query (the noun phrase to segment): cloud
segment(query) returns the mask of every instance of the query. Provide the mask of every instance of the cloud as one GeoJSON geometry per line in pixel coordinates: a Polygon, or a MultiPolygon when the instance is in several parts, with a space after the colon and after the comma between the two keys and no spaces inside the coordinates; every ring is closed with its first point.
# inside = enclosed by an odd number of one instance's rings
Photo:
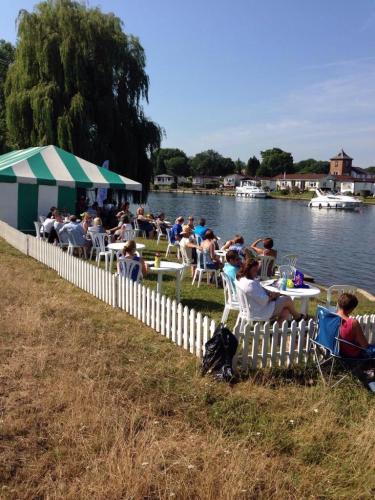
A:
{"type": "Polygon", "coordinates": [[[302,86],[286,94],[275,103],[263,108],[258,114],[258,119],[244,121],[240,124],[212,130],[204,134],[181,139],[189,154],[194,154],[203,149],[213,148],[224,154],[245,159],[251,154],[257,154],[261,150],[275,146],[281,147],[292,152],[297,160],[314,156],[320,159],[328,158],[342,147],[348,150],[358,164],[363,166],[375,164],[375,58],[364,58],[364,60],[347,61],[346,67],[343,61],[337,63],[342,69],[338,72],[339,76],[331,76],[319,81],[302,86]],[[356,69],[348,71],[349,66],[356,69]],[[269,118],[262,119],[262,115],[269,118]]]}

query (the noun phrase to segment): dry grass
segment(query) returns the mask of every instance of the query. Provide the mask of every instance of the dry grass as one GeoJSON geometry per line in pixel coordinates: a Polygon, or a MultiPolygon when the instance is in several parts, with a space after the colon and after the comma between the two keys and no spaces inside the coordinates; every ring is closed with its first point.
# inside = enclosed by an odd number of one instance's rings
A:
{"type": "Polygon", "coordinates": [[[296,383],[295,373],[288,378],[279,374],[261,374],[232,388],[199,377],[195,359],[122,312],[114,310],[58,278],[54,272],[23,256],[0,241],[0,268],[3,286],[0,290],[0,377],[0,472],[0,498],[91,498],[109,499],[204,498],[371,498],[375,491],[374,459],[375,439],[374,427],[375,405],[371,396],[352,381],[337,390],[328,392],[317,383],[311,387],[296,383]]]}

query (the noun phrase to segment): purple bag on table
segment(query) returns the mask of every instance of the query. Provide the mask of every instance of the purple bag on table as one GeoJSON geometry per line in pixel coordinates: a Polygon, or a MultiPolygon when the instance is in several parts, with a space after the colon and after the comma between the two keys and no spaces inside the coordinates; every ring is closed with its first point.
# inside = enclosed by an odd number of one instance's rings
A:
{"type": "Polygon", "coordinates": [[[309,286],[304,283],[304,275],[301,271],[297,270],[296,269],[294,280],[293,280],[295,289],[296,288],[309,288],[309,286]]]}

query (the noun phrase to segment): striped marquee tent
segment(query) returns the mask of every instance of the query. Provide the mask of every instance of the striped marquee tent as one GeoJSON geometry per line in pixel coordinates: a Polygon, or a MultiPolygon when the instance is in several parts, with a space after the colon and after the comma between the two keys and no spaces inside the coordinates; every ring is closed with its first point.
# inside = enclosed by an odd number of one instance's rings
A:
{"type": "Polygon", "coordinates": [[[55,146],[51,145],[42,147],[34,147],[23,150],[15,151],[0,156],[0,219],[21,230],[28,231],[33,230],[33,221],[37,220],[38,214],[46,214],[52,205],[74,213],[77,196],[77,188],[93,189],[98,188],[109,188],[124,191],[142,191],[142,184],[95,165],[55,146]]]}

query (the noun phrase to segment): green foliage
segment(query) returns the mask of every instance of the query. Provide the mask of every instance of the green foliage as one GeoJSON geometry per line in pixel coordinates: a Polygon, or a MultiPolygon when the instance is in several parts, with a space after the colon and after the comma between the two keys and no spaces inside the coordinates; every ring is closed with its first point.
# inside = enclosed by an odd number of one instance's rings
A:
{"type": "Polygon", "coordinates": [[[328,161],[319,161],[311,158],[309,159],[300,161],[294,164],[294,169],[296,172],[307,173],[321,173],[328,174],[330,166],[328,161]]]}
{"type": "Polygon", "coordinates": [[[234,172],[235,168],[235,165],[232,159],[224,157],[217,152],[213,150],[208,150],[197,154],[192,158],[190,162],[191,172],[194,176],[200,175],[207,176],[217,176],[226,175],[234,172]]]}
{"type": "Polygon", "coordinates": [[[246,168],[246,166],[244,162],[238,158],[234,163],[235,167],[234,172],[241,175],[242,174],[245,172],[246,168]]]}
{"type": "Polygon", "coordinates": [[[293,166],[293,158],[291,153],[282,150],[278,148],[272,148],[261,152],[262,161],[260,166],[257,170],[256,175],[262,177],[272,177],[285,172],[290,173],[294,171],[293,166]]]}
{"type": "Polygon", "coordinates": [[[167,174],[175,176],[185,176],[189,175],[190,170],[189,168],[188,159],[186,155],[182,150],[175,148],[161,148],[153,154],[154,175],[167,174]]]}
{"type": "Polygon", "coordinates": [[[7,152],[9,148],[7,148],[6,125],[5,105],[4,92],[4,87],[7,74],[9,66],[14,60],[15,49],[12,44],[4,40],[0,40],[0,154],[7,152]]]}
{"type": "Polygon", "coordinates": [[[246,165],[246,175],[253,177],[255,176],[260,166],[260,162],[256,156],[252,156],[254,157],[250,157],[246,165]]]}
{"type": "Polygon", "coordinates": [[[367,168],[366,171],[371,174],[375,174],[375,166],[371,166],[367,168]]]}
{"type": "Polygon", "coordinates": [[[152,173],[149,155],[160,146],[162,130],[145,116],[141,102],[148,99],[149,80],[145,70],[145,53],[138,39],[123,32],[121,20],[112,14],[104,14],[97,8],[88,8],[83,3],[70,0],[48,0],[37,5],[33,12],[21,11],[18,18],[18,42],[14,64],[9,69],[5,87],[7,128],[12,146],[21,148],[40,145],[55,144],[93,162],[100,163],[107,158],[113,170],[138,180],[147,186],[152,173]]]}

